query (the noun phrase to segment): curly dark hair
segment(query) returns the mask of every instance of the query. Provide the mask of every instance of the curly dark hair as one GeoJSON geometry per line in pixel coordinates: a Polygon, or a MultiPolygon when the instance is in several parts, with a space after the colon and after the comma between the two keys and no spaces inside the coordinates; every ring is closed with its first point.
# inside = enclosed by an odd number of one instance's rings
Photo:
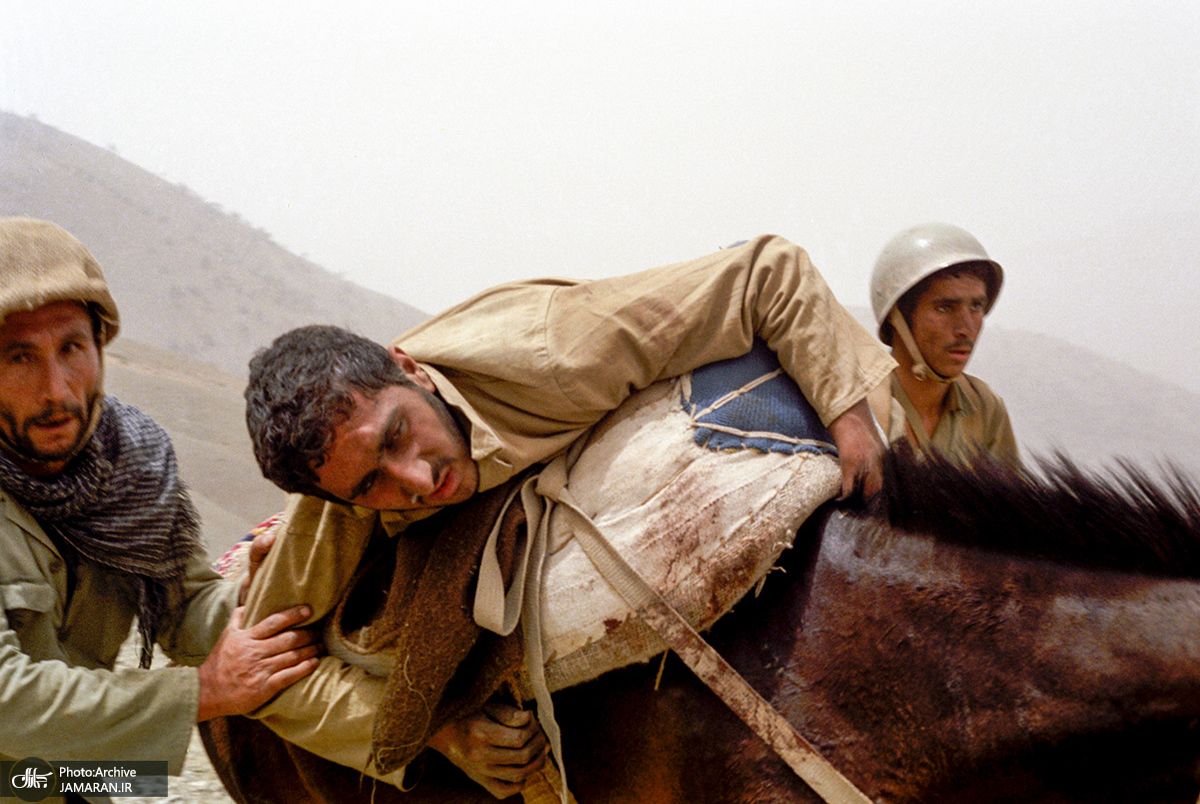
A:
{"type": "Polygon", "coordinates": [[[294,329],[276,338],[270,346],[256,353],[249,363],[249,381],[245,391],[246,420],[255,456],[264,476],[285,491],[309,494],[326,499],[334,498],[319,489],[315,469],[323,464],[335,428],[350,416],[353,389],[371,398],[383,388],[394,385],[416,386],[381,345],[340,327],[312,325],[294,329]]]}

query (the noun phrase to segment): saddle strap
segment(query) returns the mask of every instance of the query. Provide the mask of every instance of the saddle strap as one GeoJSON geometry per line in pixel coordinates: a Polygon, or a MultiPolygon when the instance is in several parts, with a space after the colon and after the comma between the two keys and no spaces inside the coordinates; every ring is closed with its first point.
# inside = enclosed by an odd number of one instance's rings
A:
{"type": "Polygon", "coordinates": [[[578,505],[566,485],[567,475],[564,462],[556,459],[538,477],[537,492],[559,503],[578,519],[573,535],[601,574],[643,619],[711,690],[788,764],[791,769],[829,804],[872,804],[871,800],[841,774],[760,695],[746,681],[636,570],[631,567],[578,505]]]}

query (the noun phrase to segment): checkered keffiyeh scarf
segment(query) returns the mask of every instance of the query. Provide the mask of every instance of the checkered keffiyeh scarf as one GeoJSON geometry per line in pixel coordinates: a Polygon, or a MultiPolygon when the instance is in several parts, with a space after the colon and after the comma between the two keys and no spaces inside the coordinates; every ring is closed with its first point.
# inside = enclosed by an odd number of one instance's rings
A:
{"type": "Polygon", "coordinates": [[[133,575],[136,581],[139,633],[142,640],[141,665],[148,668],[159,629],[169,604],[169,590],[181,580],[189,557],[200,543],[198,516],[178,475],[176,458],[168,436],[157,423],[138,409],[107,396],[93,437],[61,474],[44,480],[24,473],[0,450],[0,485],[43,526],[50,527],[83,556],[102,565],[133,575]]]}

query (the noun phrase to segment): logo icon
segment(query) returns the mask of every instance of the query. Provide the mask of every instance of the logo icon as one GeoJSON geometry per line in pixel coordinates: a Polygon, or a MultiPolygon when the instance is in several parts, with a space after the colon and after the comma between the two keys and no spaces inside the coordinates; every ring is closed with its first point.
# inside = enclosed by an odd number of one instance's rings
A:
{"type": "Polygon", "coordinates": [[[57,788],[57,778],[52,766],[44,760],[35,757],[31,757],[12,763],[9,782],[13,795],[23,801],[32,802],[41,801],[51,795],[57,788]]]}

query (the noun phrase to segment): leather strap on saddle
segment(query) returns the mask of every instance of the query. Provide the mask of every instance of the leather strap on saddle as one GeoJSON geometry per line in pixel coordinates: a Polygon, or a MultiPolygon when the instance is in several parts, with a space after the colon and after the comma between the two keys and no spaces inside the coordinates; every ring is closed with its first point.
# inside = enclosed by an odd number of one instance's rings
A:
{"type": "Polygon", "coordinates": [[[579,520],[573,534],[603,576],[716,695],[781,757],[796,774],[829,804],[871,804],[871,800],[840,773],[762,697],[745,680],[702,636],[629,565],[576,503],[567,486],[567,463],[560,457],[548,465],[537,477],[537,493],[559,503],[579,520]]]}

